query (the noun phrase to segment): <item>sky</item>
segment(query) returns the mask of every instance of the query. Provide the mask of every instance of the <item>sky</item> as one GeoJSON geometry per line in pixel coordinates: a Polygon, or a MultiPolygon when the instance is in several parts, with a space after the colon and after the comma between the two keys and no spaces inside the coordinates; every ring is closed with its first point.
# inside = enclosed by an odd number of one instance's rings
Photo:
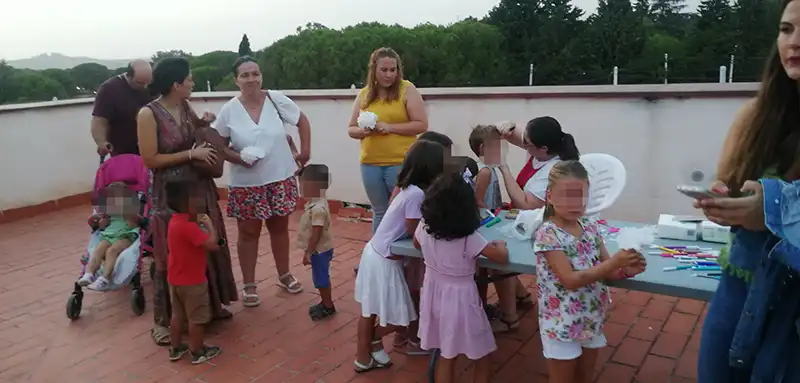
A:
{"type": "MultiPolygon", "coordinates": [[[[100,59],[125,59],[147,57],[160,50],[180,49],[197,55],[216,50],[236,50],[243,33],[248,35],[253,50],[261,49],[309,22],[317,22],[332,28],[339,28],[365,21],[374,21],[412,26],[422,23],[448,24],[470,16],[483,17],[500,1],[498,0],[236,0],[229,2],[222,0],[76,0],[65,2],[61,0],[9,0],[13,5],[13,14],[5,15],[0,26],[0,57],[9,60],[26,58],[44,53],[59,53],[71,56],[84,56],[100,59]]],[[[597,0],[572,0],[574,4],[590,14],[596,9],[597,0]]],[[[690,9],[694,9],[699,0],[689,0],[690,9]]],[[[10,10],[10,4],[4,4],[5,10],[10,10]]]]}

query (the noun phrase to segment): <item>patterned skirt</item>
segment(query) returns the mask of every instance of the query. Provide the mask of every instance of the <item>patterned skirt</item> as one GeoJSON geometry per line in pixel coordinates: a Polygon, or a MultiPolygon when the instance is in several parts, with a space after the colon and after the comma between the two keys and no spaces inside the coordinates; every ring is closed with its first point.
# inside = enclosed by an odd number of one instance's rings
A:
{"type": "Polygon", "coordinates": [[[238,220],[266,220],[273,217],[282,217],[290,215],[295,211],[299,197],[296,177],[291,177],[281,181],[275,182],[260,186],[246,187],[228,187],[227,215],[238,220]]]}

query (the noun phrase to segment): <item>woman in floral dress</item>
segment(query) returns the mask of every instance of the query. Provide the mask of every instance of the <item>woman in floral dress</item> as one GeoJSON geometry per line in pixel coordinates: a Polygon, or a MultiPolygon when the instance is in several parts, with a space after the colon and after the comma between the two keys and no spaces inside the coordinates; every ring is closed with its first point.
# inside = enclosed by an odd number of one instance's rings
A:
{"type": "Polygon", "coordinates": [[[169,327],[171,310],[166,274],[168,253],[167,242],[167,228],[171,214],[166,204],[165,187],[167,182],[184,180],[195,181],[205,194],[206,212],[212,219],[219,236],[225,243],[218,252],[208,253],[207,272],[210,304],[214,319],[230,319],[231,313],[222,306],[237,300],[236,288],[223,218],[218,203],[219,198],[214,180],[197,174],[191,165],[192,160],[213,162],[217,155],[211,147],[194,147],[194,128],[207,124],[215,118],[212,114],[206,114],[203,119],[199,119],[187,101],[192,91],[193,82],[188,61],[181,58],[169,58],[160,62],[154,69],[154,78],[150,87],[161,96],[141,110],[138,116],[138,140],[142,158],[146,166],[152,170],[151,194],[152,204],[151,225],[155,263],[154,286],[154,325],[151,332],[155,342],[160,345],[170,345],[169,327]]]}

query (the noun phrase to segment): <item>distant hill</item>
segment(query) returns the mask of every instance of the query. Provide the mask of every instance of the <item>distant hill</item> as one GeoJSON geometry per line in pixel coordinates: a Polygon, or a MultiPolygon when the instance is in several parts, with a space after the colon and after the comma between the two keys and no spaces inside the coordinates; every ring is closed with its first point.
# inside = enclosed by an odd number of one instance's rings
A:
{"type": "Polygon", "coordinates": [[[125,66],[131,60],[105,60],[86,57],[73,57],[67,56],[57,53],[47,53],[26,59],[12,60],[7,60],[7,64],[13,67],[21,69],[32,69],[36,70],[53,69],[69,69],[81,64],[88,63],[95,63],[103,65],[112,70],[118,68],[125,66]]]}

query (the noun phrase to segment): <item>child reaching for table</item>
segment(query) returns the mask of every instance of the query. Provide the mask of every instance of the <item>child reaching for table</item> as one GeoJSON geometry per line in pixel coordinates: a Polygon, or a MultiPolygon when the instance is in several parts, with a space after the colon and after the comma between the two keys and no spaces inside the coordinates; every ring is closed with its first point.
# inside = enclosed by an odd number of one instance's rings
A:
{"type": "Polygon", "coordinates": [[[543,225],[536,231],[534,247],[537,257],[537,281],[539,289],[539,322],[544,356],[548,360],[549,378],[550,383],[589,383],[592,379],[599,348],[606,346],[606,339],[603,333],[603,327],[610,300],[609,291],[603,280],[629,278],[644,271],[646,262],[640,253],[629,250],[620,250],[611,258],[595,223],[587,219],[585,215],[589,184],[587,171],[579,161],[571,160],[556,164],[549,174],[543,225]]]}
{"type": "Polygon", "coordinates": [[[488,241],[476,231],[480,226],[480,215],[471,186],[465,183],[461,174],[449,173],[439,177],[427,191],[421,209],[423,218],[417,228],[414,238],[414,246],[422,251],[426,268],[420,304],[419,336],[422,348],[427,350],[440,349],[441,357],[436,367],[434,380],[438,383],[455,383],[455,364],[457,355],[464,355],[475,362],[473,382],[489,383],[490,376],[489,354],[496,350],[495,338],[474,280],[478,255],[482,254],[496,263],[508,263],[508,251],[503,241],[488,241]]]}
{"type": "Polygon", "coordinates": [[[444,165],[444,147],[437,143],[419,139],[407,152],[397,182],[400,191],[392,201],[375,233],[363,250],[355,284],[355,299],[361,306],[362,317],[358,320],[356,372],[364,372],[376,368],[388,367],[392,362],[383,347],[382,338],[398,330],[402,330],[418,318],[404,274],[404,257],[392,255],[390,251],[391,244],[410,233],[414,233],[421,217],[420,206],[425,196],[424,191],[438,175],[442,173],[444,165]],[[379,320],[379,326],[375,326],[376,316],[379,320]]]}
{"type": "Polygon", "coordinates": [[[102,213],[93,215],[90,219],[90,224],[94,230],[100,230],[100,240],[95,247],[91,255],[84,274],[77,283],[91,290],[102,291],[108,289],[117,259],[122,252],[133,244],[139,236],[139,202],[135,192],[126,188],[124,184],[110,184],[101,193],[101,203],[102,213]],[[95,275],[102,265],[104,273],[95,280],[95,275]]]}

